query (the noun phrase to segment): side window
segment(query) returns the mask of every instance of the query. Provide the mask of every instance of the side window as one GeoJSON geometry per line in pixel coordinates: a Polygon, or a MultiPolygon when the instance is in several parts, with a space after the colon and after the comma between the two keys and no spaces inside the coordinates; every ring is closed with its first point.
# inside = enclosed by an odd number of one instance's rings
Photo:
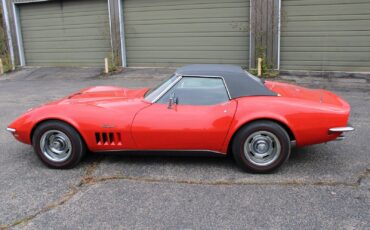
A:
{"type": "Polygon", "coordinates": [[[198,77],[187,77],[185,76],[164,95],[156,103],[167,104],[172,94],[178,99],[178,104],[189,105],[212,105],[221,103],[225,102],[229,100],[227,92],[224,84],[222,78],[198,77]]]}

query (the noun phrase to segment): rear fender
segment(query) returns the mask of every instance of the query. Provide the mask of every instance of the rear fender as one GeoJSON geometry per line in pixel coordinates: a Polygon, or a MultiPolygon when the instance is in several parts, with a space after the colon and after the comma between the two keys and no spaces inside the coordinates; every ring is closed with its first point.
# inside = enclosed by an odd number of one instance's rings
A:
{"type": "Polygon", "coordinates": [[[291,132],[291,134],[295,137],[294,131],[290,128],[289,122],[282,116],[277,114],[269,113],[271,112],[258,112],[251,114],[247,116],[238,116],[238,118],[235,118],[232,124],[231,125],[230,130],[227,136],[224,144],[222,148],[222,152],[227,152],[230,144],[232,140],[235,135],[242,127],[255,121],[262,120],[267,120],[274,121],[277,123],[283,124],[285,127],[289,128],[288,133],[291,132]]]}
{"type": "Polygon", "coordinates": [[[336,139],[339,134],[331,134],[328,132],[331,127],[342,127],[347,125],[349,114],[349,108],[337,106],[293,98],[279,97],[268,97],[262,96],[260,97],[246,97],[237,99],[238,101],[238,107],[228,135],[223,146],[223,150],[226,151],[228,146],[232,140],[233,135],[243,126],[255,120],[263,119],[274,120],[287,126],[294,136],[298,147],[326,142],[336,139]]]}

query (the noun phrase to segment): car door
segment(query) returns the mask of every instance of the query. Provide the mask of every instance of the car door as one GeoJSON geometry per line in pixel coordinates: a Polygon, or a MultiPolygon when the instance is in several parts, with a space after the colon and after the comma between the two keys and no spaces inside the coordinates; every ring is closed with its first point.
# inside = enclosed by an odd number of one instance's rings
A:
{"type": "Polygon", "coordinates": [[[218,77],[189,77],[183,76],[177,83],[155,102],[138,113],[133,122],[131,132],[136,144],[139,149],[148,150],[204,150],[219,151],[223,143],[228,131],[236,110],[236,101],[229,99],[229,94],[222,78],[218,77]]]}

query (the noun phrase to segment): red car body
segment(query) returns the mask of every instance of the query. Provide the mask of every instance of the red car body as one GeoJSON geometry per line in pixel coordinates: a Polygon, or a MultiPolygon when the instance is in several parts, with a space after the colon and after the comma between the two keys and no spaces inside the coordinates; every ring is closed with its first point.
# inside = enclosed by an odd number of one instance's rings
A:
{"type": "Polygon", "coordinates": [[[8,130],[13,132],[16,139],[26,144],[31,144],[33,131],[41,123],[48,120],[58,120],[63,121],[76,129],[82,137],[90,151],[95,152],[103,151],[150,150],[204,150],[227,154],[233,135],[244,125],[257,120],[269,120],[274,121],[286,129],[292,141],[295,141],[297,146],[305,146],[334,140],[341,136],[341,132],[331,132],[330,129],[337,127],[346,127],[351,109],[349,104],[331,92],[323,90],[314,90],[279,82],[265,81],[265,87],[278,94],[276,97],[264,96],[251,96],[234,98],[222,104],[204,106],[178,105],[173,109],[168,109],[166,104],[158,104],[149,102],[144,99],[144,95],[149,89],[131,89],[104,86],[87,88],[69,96],[28,111],[10,124],[8,130]]]}

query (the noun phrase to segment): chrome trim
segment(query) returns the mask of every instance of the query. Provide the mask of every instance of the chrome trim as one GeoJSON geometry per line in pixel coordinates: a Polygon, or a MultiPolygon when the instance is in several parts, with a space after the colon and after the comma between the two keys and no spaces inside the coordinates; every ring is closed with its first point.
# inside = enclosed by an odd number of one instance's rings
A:
{"type": "Polygon", "coordinates": [[[330,128],[329,131],[330,132],[334,133],[339,132],[348,132],[356,130],[352,127],[336,127],[334,128],[330,128]]]}
{"type": "Polygon", "coordinates": [[[151,103],[155,103],[166,93],[179,81],[181,80],[182,76],[177,74],[176,72],[175,75],[177,78],[173,83],[168,86],[154,99],[153,100],[151,103]]]}
{"type": "Polygon", "coordinates": [[[346,139],[346,136],[345,138],[344,133],[342,133],[333,141],[340,141],[346,139]]]}
{"type": "Polygon", "coordinates": [[[12,128],[7,128],[6,130],[11,133],[14,134],[16,131],[16,129],[12,128]]]}
{"type": "Polygon", "coordinates": [[[291,146],[291,147],[295,147],[296,145],[296,140],[294,140],[290,142],[291,146]]]}
{"type": "Polygon", "coordinates": [[[222,77],[221,77],[223,81],[225,89],[226,89],[229,99],[230,100],[231,100],[231,96],[229,90],[227,86],[224,78],[222,77]]]}
{"type": "Polygon", "coordinates": [[[71,155],[73,150],[72,143],[68,136],[64,133],[62,131],[56,130],[50,130],[45,132],[42,136],[40,140],[40,148],[42,152],[43,155],[49,160],[53,162],[63,162],[69,159],[71,155]]]}
{"type": "Polygon", "coordinates": [[[100,153],[109,152],[207,152],[219,154],[224,155],[226,155],[227,154],[219,151],[209,150],[150,150],[146,149],[136,150],[124,149],[120,149],[122,150],[102,150],[92,151],[97,153],[102,152],[100,153]]]}
{"type": "Polygon", "coordinates": [[[177,73],[174,75],[179,77],[170,85],[164,90],[163,89],[162,93],[157,96],[152,102],[153,103],[155,103],[166,93],[176,84],[184,77],[190,77],[207,78],[221,78],[223,82],[225,88],[227,92],[227,94],[229,98],[229,100],[231,100],[231,96],[225,80],[222,76],[218,76],[204,75],[181,75],[177,73]]]}
{"type": "Polygon", "coordinates": [[[342,136],[337,137],[334,141],[341,141],[346,139],[346,137],[342,136]]]}
{"type": "Polygon", "coordinates": [[[256,131],[247,137],[243,145],[244,155],[247,160],[251,163],[258,166],[267,166],[273,164],[279,157],[281,153],[281,145],[279,140],[276,135],[270,132],[266,131],[256,131]]]}

